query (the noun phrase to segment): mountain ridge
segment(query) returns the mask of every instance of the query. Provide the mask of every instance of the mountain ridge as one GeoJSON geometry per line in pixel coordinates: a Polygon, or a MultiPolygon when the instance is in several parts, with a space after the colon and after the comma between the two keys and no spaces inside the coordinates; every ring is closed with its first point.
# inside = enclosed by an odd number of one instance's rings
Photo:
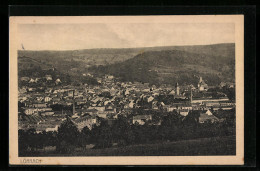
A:
{"type": "MultiPolygon", "coordinates": [[[[235,43],[229,43],[227,44],[201,45],[187,46],[169,46],[144,48],[104,49],[91,49],[67,51],[18,51],[18,59],[23,59],[25,56],[37,61],[44,66],[52,66],[61,72],[74,76],[88,72],[92,72],[97,76],[101,76],[105,74],[111,74],[120,78],[124,81],[143,81],[153,83],[171,83],[179,81],[181,83],[195,83],[194,79],[192,75],[199,75],[205,77],[206,82],[216,84],[220,81],[234,81],[235,49],[235,43]],[[185,79],[191,81],[184,81],[185,79]],[[215,79],[219,81],[214,81],[215,79]]],[[[18,60],[19,66],[19,70],[27,70],[28,65],[23,66],[23,61],[18,60]]],[[[38,63],[36,67],[41,67],[38,63]]]]}

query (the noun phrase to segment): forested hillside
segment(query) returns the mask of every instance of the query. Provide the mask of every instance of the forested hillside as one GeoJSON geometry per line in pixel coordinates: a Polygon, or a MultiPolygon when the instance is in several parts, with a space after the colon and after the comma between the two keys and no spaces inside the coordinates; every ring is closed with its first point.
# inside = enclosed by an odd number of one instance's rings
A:
{"type": "Polygon", "coordinates": [[[123,81],[137,81],[161,84],[162,83],[173,84],[176,82],[183,84],[197,83],[198,77],[202,76],[205,81],[209,84],[216,84],[222,81],[228,81],[233,82],[235,74],[235,44],[217,44],[215,45],[183,46],[152,47],[138,48],[112,49],[92,49],[63,51],[18,51],[18,60],[19,76],[21,76],[29,70],[33,70],[35,68],[40,68],[44,70],[49,68],[53,68],[62,73],[67,74],[73,77],[80,75],[83,73],[90,72],[96,75],[110,74],[114,75],[123,81]]]}

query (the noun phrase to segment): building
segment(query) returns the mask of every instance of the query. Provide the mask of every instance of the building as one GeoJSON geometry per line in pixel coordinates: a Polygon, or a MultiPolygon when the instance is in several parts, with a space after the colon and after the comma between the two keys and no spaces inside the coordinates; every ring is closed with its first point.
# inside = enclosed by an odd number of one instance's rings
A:
{"type": "Polygon", "coordinates": [[[40,114],[43,116],[47,116],[54,115],[54,111],[45,111],[40,114]]]}
{"type": "Polygon", "coordinates": [[[55,83],[57,84],[61,83],[61,81],[58,77],[58,79],[56,79],[55,83]]]}
{"type": "Polygon", "coordinates": [[[218,122],[220,120],[215,116],[214,116],[210,110],[206,110],[208,111],[201,112],[199,118],[199,123],[211,122],[210,123],[218,122]]]}
{"type": "Polygon", "coordinates": [[[199,91],[203,91],[207,89],[208,89],[208,85],[206,84],[202,78],[201,76],[198,84],[198,87],[199,91]]]}
{"type": "Polygon", "coordinates": [[[35,81],[32,77],[29,82],[30,83],[34,83],[35,81]]]}
{"type": "Polygon", "coordinates": [[[54,125],[46,128],[46,132],[57,132],[58,130],[59,125],[54,125]]]}
{"type": "Polygon", "coordinates": [[[44,102],[48,102],[52,100],[53,99],[47,96],[44,98],[44,102]]]}
{"type": "Polygon", "coordinates": [[[28,77],[21,77],[21,81],[27,81],[27,82],[31,79],[28,77]]]}
{"type": "Polygon", "coordinates": [[[46,108],[46,106],[47,108],[46,103],[35,103],[31,105],[35,108],[46,108]]]}
{"type": "Polygon", "coordinates": [[[168,112],[172,112],[172,111],[177,109],[176,106],[170,105],[166,105],[162,108],[168,112]]]}
{"type": "Polygon", "coordinates": [[[80,132],[84,127],[88,126],[87,127],[91,130],[93,126],[94,125],[97,123],[97,120],[95,116],[92,116],[88,115],[86,116],[85,116],[78,118],[73,121],[77,127],[80,132]]]}
{"type": "Polygon", "coordinates": [[[179,112],[179,114],[183,116],[187,116],[189,112],[189,109],[181,109],[177,111],[179,112]]]}
{"type": "Polygon", "coordinates": [[[52,81],[52,76],[50,75],[45,75],[45,79],[48,81],[52,81]]]}
{"type": "Polygon", "coordinates": [[[226,97],[221,97],[223,98],[217,98],[219,99],[213,98],[215,99],[211,98],[193,98],[192,101],[193,104],[196,103],[204,104],[208,102],[221,102],[228,101],[230,100],[226,97]]]}
{"type": "Polygon", "coordinates": [[[38,110],[35,108],[26,108],[25,107],[24,112],[26,115],[38,114],[38,110]]]}
{"type": "Polygon", "coordinates": [[[136,123],[140,125],[144,125],[147,121],[152,120],[152,115],[136,115],[138,116],[133,116],[133,124],[137,124],[136,123]]]}

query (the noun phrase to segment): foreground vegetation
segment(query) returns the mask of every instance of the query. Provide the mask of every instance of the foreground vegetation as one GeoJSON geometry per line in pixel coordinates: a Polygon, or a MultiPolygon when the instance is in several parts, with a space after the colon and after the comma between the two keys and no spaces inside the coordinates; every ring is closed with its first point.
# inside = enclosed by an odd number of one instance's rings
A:
{"type": "MultiPolygon", "coordinates": [[[[94,155],[95,152],[101,155],[103,150],[100,151],[95,149],[108,149],[118,147],[114,150],[108,150],[103,155],[142,155],[139,153],[144,153],[144,155],[166,155],[170,153],[178,155],[182,152],[185,155],[199,155],[199,153],[207,155],[218,155],[222,154],[229,155],[234,154],[235,143],[233,142],[234,138],[226,139],[224,137],[235,135],[235,122],[234,113],[229,116],[225,121],[216,123],[198,123],[198,113],[194,112],[183,119],[173,112],[163,117],[161,125],[152,125],[148,123],[144,125],[130,124],[128,118],[121,116],[110,125],[107,120],[101,120],[101,124],[90,130],[86,126],[80,133],[74,124],[69,118],[64,122],[62,123],[57,132],[50,132],[36,133],[35,130],[31,129],[26,132],[22,130],[19,131],[19,156],[31,156],[40,154],[37,149],[41,149],[45,146],[56,146],[55,155],[94,155]],[[86,145],[90,144],[94,145],[93,149],[86,150],[86,145]],[[191,141],[195,139],[202,139],[194,142],[196,143],[190,149],[191,141]],[[164,147],[161,143],[180,141],[176,144],[172,143],[166,143],[164,147]],[[84,153],[77,153],[78,149],[84,153]],[[183,149],[179,151],[174,148],[183,149]],[[154,143],[154,145],[148,145],[154,143]],[[158,143],[162,145],[156,145],[158,143]],[[139,149],[145,149],[143,151],[139,149]]],[[[48,153],[42,153],[48,155],[48,153]]]]}

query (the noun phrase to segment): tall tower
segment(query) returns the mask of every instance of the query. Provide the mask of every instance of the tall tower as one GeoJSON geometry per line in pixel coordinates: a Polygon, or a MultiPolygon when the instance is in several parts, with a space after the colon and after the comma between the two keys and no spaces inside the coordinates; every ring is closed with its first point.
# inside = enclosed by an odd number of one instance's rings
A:
{"type": "Polygon", "coordinates": [[[192,103],[192,87],[190,85],[190,103],[192,103]]]}
{"type": "Polygon", "coordinates": [[[180,90],[178,82],[177,82],[175,86],[176,90],[176,95],[180,95],[180,90]]]}

